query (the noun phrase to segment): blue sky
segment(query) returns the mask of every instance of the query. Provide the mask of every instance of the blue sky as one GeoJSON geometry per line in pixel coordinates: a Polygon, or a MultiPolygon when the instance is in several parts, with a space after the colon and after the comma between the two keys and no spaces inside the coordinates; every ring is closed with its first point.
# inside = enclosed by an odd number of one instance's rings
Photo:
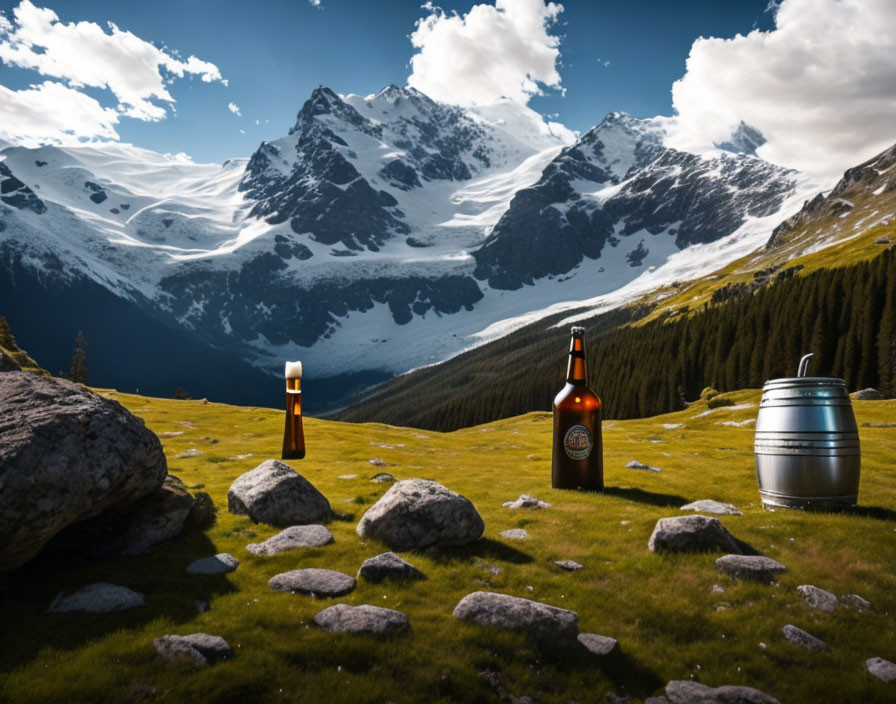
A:
{"type": "MultiPolygon", "coordinates": [[[[62,23],[89,21],[104,26],[110,21],[144,40],[215,64],[229,84],[205,83],[195,77],[178,80],[169,87],[177,113],[155,123],[122,117],[116,128],[122,140],[162,152],[186,152],[198,161],[216,161],[250,154],[261,140],[283,136],[314,86],[326,84],[338,92],[371,93],[390,83],[404,85],[409,74],[409,62],[414,51],[409,39],[417,19],[428,14],[416,0],[387,2],[324,0],[319,8],[300,0],[247,2],[243,0],[127,2],[98,0],[91,2],[34,2],[54,11],[62,23]],[[239,106],[242,118],[226,109],[230,101],[239,106]]],[[[683,75],[690,44],[700,35],[729,36],[750,31],[757,22],[771,24],[766,0],[624,3],[568,0],[552,31],[560,37],[558,69],[566,95],[552,88],[533,98],[529,106],[581,132],[596,123],[610,110],[621,110],[640,116],[672,113],[670,85],[683,75]]],[[[0,64],[0,84],[16,91],[44,80],[36,71],[0,64]]],[[[89,88],[84,90],[106,107],[116,103],[109,91],[89,88]]],[[[446,12],[468,13],[473,2],[440,2],[446,12]]],[[[0,2],[8,18],[18,2],[0,2]]]]}

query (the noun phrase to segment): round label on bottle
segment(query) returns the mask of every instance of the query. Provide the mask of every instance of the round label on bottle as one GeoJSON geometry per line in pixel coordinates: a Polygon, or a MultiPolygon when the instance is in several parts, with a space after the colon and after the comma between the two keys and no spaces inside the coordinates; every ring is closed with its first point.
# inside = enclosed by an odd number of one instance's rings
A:
{"type": "Polygon", "coordinates": [[[564,440],[564,448],[566,453],[571,459],[578,460],[586,459],[591,453],[593,445],[592,433],[584,425],[574,425],[566,434],[564,440]]]}

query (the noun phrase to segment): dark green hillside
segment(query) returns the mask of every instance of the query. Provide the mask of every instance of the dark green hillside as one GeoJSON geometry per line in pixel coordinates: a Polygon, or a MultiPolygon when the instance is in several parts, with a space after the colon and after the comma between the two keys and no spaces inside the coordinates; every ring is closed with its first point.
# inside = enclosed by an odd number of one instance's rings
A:
{"type": "MultiPolygon", "coordinates": [[[[888,396],[896,395],[896,252],[892,247],[870,260],[854,265],[780,278],[750,294],[705,306],[693,315],[618,327],[639,314],[619,311],[583,322],[588,330],[588,359],[591,384],[604,401],[605,418],[643,417],[684,408],[683,399],[695,399],[706,385],[725,390],[760,386],[766,379],[794,374],[801,354],[815,352],[811,374],[844,377],[850,390],[875,386],[888,396]]],[[[550,410],[552,397],[563,384],[568,330],[550,327],[560,320],[553,317],[437,366],[400,377],[338,417],[343,420],[372,421],[442,430],[450,430],[536,410],[550,410]]]]}

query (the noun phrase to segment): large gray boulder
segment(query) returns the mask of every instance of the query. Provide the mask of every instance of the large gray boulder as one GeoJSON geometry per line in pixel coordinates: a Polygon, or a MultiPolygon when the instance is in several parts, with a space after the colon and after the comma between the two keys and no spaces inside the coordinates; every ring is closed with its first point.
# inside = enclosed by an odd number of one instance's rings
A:
{"type": "Polygon", "coordinates": [[[688,680],[675,680],[668,683],[665,690],[666,700],[672,704],[781,704],[777,699],[759,690],[744,686],[722,686],[715,688],[696,682],[688,680]]]}
{"type": "Polygon", "coordinates": [[[387,636],[408,628],[408,619],[405,614],[391,609],[370,605],[351,606],[347,604],[336,604],[323,610],[313,617],[312,623],[325,631],[380,637],[387,636]]]}
{"type": "Polygon", "coordinates": [[[231,647],[223,637],[202,633],[196,633],[185,636],[173,635],[165,635],[154,639],[153,644],[159,655],[170,662],[182,662],[201,667],[207,666],[228,658],[232,657],[233,653],[231,647]]]}
{"type": "Polygon", "coordinates": [[[68,526],[113,509],[126,507],[159,489],[167,474],[167,465],[160,441],[142,422],[119,404],[71,382],[26,372],[0,373],[0,572],[15,569],[36,555],[51,538],[68,526]]]}
{"type": "Polygon", "coordinates": [[[99,582],[85,586],[67,595],[60,592],[51,603],[48,609],[49,613],[85,612],[90,613],[113,613],[127,610],[145,605],[145,600],[142,594],[122,586],[99,582]]]}
{"type": "Polygon", "coordinates": [[[321,522],[331,517],[330,503],[311,483],[286,464],[276,459],[269,459],[235,480],[228,491],[228,509],[232,514],[247,515],[256,523],[264,523],[280,527],[321,522]]]}
{"type": "Polygon", "coordinates": [[[484,522],[472,503],[464,497],[434,481],[410,479],[397,482],[363,515],[356,528],[357,533],[362,537],[382,540],[395,550],[405,550],[438,546],[460,546],[474,542],[480,538],[484,531],[484,522]]]}
{"type": "Polygon", "coordinates": [[[715,563],[719,570],[730,577],[737,579],[768,583],[773,582],[781,574],[787,571],[786,566],[771,558],[763,556],[747,555],[726,555],[717,559],[715,563]]]}
{"type": "Polygon", "coordinates": [[[578,615],[572,611],[518,597],[502,594],[479,591],[465,596],[454,609],[453,615],[460,620],[472,622],[482,626],[524,632],[537,640],[545,640],[566,646],[575,645],[578,633],[578,615]]]}
{"type": "Polygon", "coordinates": [[[306,568],[279,574],[269,580],[269,586],[273,591],[288,592],[295,594],[307,594],[317,597],[330,597],[344,595],[354,590],[357,583],[355,579],[338,571],[318,568],[306,568]]]}
{"type": "Polygon", "coordinates": [[[332,534],[325,526],[314,524],[312,525],[292,526],[260,543],[251,543],[246,546],[247,551],[256,555],[274,555],[300,547],[320,547],[335,542],[332,534]]]}
{"type": "Polygon", "coordinates": [[[659,518],[647,546],[652,552],[702,552],[719,550],[730,553],[740,554],[741,550],[731,534],[725,529],[717,518],[699,515],[659,518]]]}
{"type": "Polygon", "coordinates": [[[399,556],[392,552],[387,552],[365,560],[362,564],[357,575],[371,583],[379,583],[386,580],[400,581],[425,578],[424,573],[399,556]]]}
{"type": "Polygon", "coordinates": [[[194,504],[194,499],[180,480],[172,475],[168,475],[160,488],[156,491],[131,505],[124,516],[121,524],[123,529],[115,543],[121,553],[127,555],[139,555],[147,552],[157,545],[180,534],[194,504]]]}

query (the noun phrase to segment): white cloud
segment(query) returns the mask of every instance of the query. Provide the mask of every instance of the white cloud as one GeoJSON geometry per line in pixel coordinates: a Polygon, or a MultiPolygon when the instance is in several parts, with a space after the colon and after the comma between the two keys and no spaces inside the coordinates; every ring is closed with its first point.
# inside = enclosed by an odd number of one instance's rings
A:
{"type": "Polygon", "coordinates": [[[760,130],[769,141],[757,153],[772,162],[831,177],[896,143],[896,31],[896,4],[891,0],[783,0],[776,8],[775,29],[767,32],[756,31],[729,39],[701,38],[692,44],[685,75],[672,86],[673,104],[679,115],[671,143],[676,147],[700,150],[725,137],[742,120],[760,130]]]}
{"type": "Polygon", "coordinates": [[[549,31],[563,9],[561,4],[540,0],[496,0],[495,5],[476,4],[465,15],[447,14],[430,2],[422,6],[431,14],[418,20],[410,39],[417,52],[411,59],[412,72],[408,79],[408,85],[420,90],[436,100],[462,105],[485,104],[506,97],[525,105],[533,95],[540,94],[542,86],[559,88],[562,80],[556,68],[560,38],[549,31]]]}
{"type": "Polygon", "coordinates": [[[309,0],[309,3],[313,6],[319,8],[322,6],[322,0],[309,0]]]}
{"type": "MultiPolygon", "coordinates": [[[[217,66],[193,56],[183,60],[174,52],[159,48],[110,22],[107,30],[92,21],[62,23],[52,9],[36,7],[28,0],[23,0],[12,12],[12,19],[6,18],[0,23],[0,60],[7,65],[35,70],[42,75],[63,80],[72,93],[78,88],[90,87],[110,90],[118,102],[115,113],[146,121],[164,120],[175,100],[166,88],[177,78],[193,75],[208,83],[217,81],[226,84],[217,66]]],[[[98,126],[96,137],[109,135],[108,120],[103,121],[90,101],[100,105],[86,94],[81,94],[84,99],[79,101],[70,96],[54,110],[50,104],[43,120],[46,124],[35,124],[33,130],[24,133],[23,137],[47,134],[47,125],[72,119],[84,127],[92,121],[98,126]],[[77,107],[88,109],[84,116],[72,115],[65,110],[77,107]]],[[[17,102],[35,102],[33,86],[24,96],[6,97],[17,102]]],[[[45,83],[36,91],[43,97],[51,90],[45,83]]],[[[68,133],[63,131],[58,136],[63,140],[68,133]]]]}
{"type": "Polygon", "coordinates": [[[241,117],[240,107],[239,109],[238,105],[233,102],[229,102],[228,105],[228,109],[234,114],[241,117]]]}

